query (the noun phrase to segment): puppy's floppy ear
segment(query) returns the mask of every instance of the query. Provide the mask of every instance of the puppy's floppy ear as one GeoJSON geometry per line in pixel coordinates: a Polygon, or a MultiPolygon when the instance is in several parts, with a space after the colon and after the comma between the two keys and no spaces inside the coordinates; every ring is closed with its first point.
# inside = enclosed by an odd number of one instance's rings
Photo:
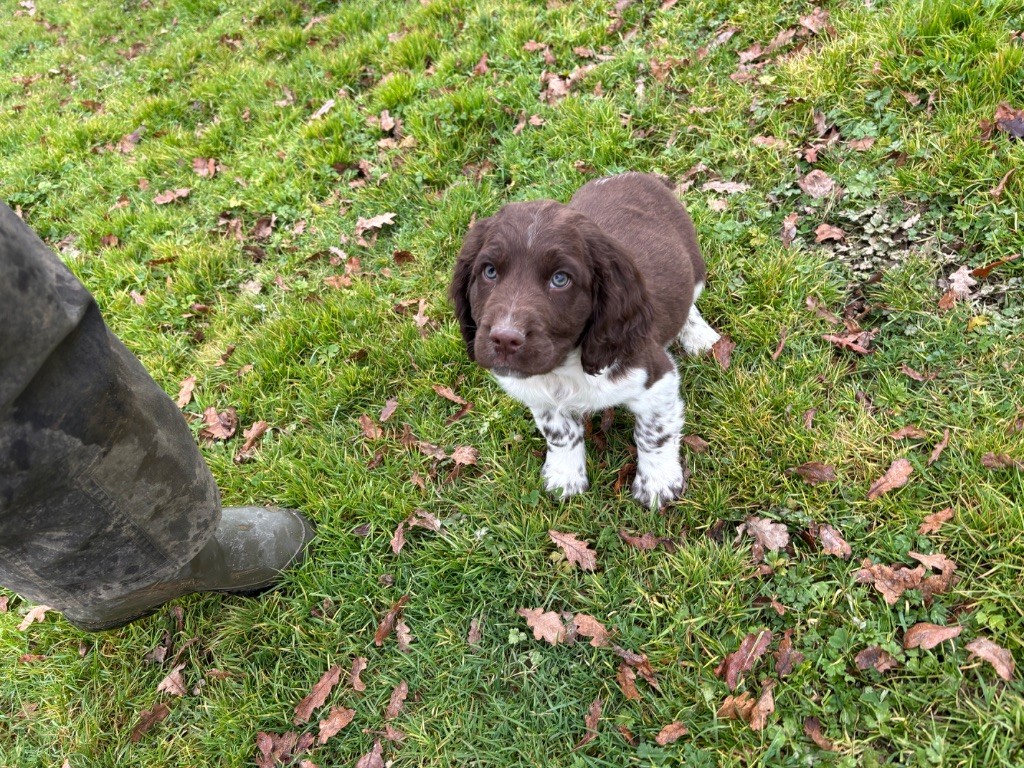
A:
{"type": "Polygon", "coordinates": [[[587,246],[593,277],[593,310],[581,342],[581,360],[584,370],[589,374],[594,374],[618,361],[628,360],[644,343],[653,323],[653,312],[643,278],[629,253],[591,221],[586,219],[579,225],[587,246]]]}
{"type": "Polygon", "coordinates": [[[452,280],[449,289],[449,297],[454,307],[462,335],[466,345],[469,358],[475,361],[474,344],[477,328],[471,312],[470,293],[473,267],[476,257],[483,246],[490,226],[490,217],[475,222],[467,234],[456,263],[452,280]]]}

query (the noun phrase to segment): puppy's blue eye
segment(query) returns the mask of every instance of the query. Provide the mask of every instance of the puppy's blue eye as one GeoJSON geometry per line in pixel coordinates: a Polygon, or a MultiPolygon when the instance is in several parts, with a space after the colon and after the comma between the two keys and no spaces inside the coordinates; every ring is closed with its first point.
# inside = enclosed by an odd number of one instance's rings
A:
{"type": "Polygon", "coordinates": [[[550,280],[551,287],[556,288],[564,288],[570,284],[571,279],[567,273],[560,271],[553,274],[550,280]]]}
{"type": "Polygon", "coordinates": [[[486,280],[495,280],[498,276],[498,270],[491,264],[487,264],[483,267],[482,274],[486,280]]]}

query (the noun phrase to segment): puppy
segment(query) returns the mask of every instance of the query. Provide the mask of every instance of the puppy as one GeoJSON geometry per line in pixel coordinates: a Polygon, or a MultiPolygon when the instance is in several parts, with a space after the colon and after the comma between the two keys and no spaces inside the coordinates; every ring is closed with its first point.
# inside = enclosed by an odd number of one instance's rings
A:
{"type": "Polygon", "coordinates": [[[494,216],[477,221],[468,232],[456,264],[449,292],[471,360],[490,370],[505,391],[529,407],[548,446],[542,474],[548,490],[567,497],[587,490],[583,416],[611,406],[625,406],[634,414],[637,469],[632,494],[643,506],[660,506],[680,496],[686,488],[679,447],[685,414],[675,362],[666,348],[676,338],[690,355],[709,349],[720,337],[701,317],[694,303],[704,287],[706,271],[692,221],[664,179],[638,172],[590,181],[576,192],[568,205],[548,200],[507,204],[494,216]]]}

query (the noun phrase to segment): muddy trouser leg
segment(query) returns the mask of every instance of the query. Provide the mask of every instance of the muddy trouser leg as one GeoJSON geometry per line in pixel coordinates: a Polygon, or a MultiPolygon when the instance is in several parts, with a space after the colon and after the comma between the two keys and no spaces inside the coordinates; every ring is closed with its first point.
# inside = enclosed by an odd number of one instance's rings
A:
{"type": "Polygon", "coordinates": [[[63,610],[78,611],[168,578],[195,557],[213,535],[221,516],[218,489],[178,408],[106,326],[92,297],[50,250],[8,208],[0,202],[0,584],[32,600],[63,610]]]}

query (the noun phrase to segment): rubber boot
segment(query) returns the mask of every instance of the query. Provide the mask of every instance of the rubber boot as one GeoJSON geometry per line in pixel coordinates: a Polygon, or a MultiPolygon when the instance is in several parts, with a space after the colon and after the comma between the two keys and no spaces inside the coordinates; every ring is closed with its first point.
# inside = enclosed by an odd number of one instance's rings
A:
{"type": "Polygon", "coordinates": [[[315,534],[312,525],[299,513],[289,509],[254,507],[230,507],[221,509],[221,518],[213,536],[194,558],[171,578],[130,592],[118,597],[80,609],[65,610],[64,617],[78,628],[88,631],[99,631],[119,627],[155,612],[160,606],[173,599],[194,593],[215,592],[245,595],[256,595],[276,585],[283,570],[300,562],[306,547],[315,534]]]}

